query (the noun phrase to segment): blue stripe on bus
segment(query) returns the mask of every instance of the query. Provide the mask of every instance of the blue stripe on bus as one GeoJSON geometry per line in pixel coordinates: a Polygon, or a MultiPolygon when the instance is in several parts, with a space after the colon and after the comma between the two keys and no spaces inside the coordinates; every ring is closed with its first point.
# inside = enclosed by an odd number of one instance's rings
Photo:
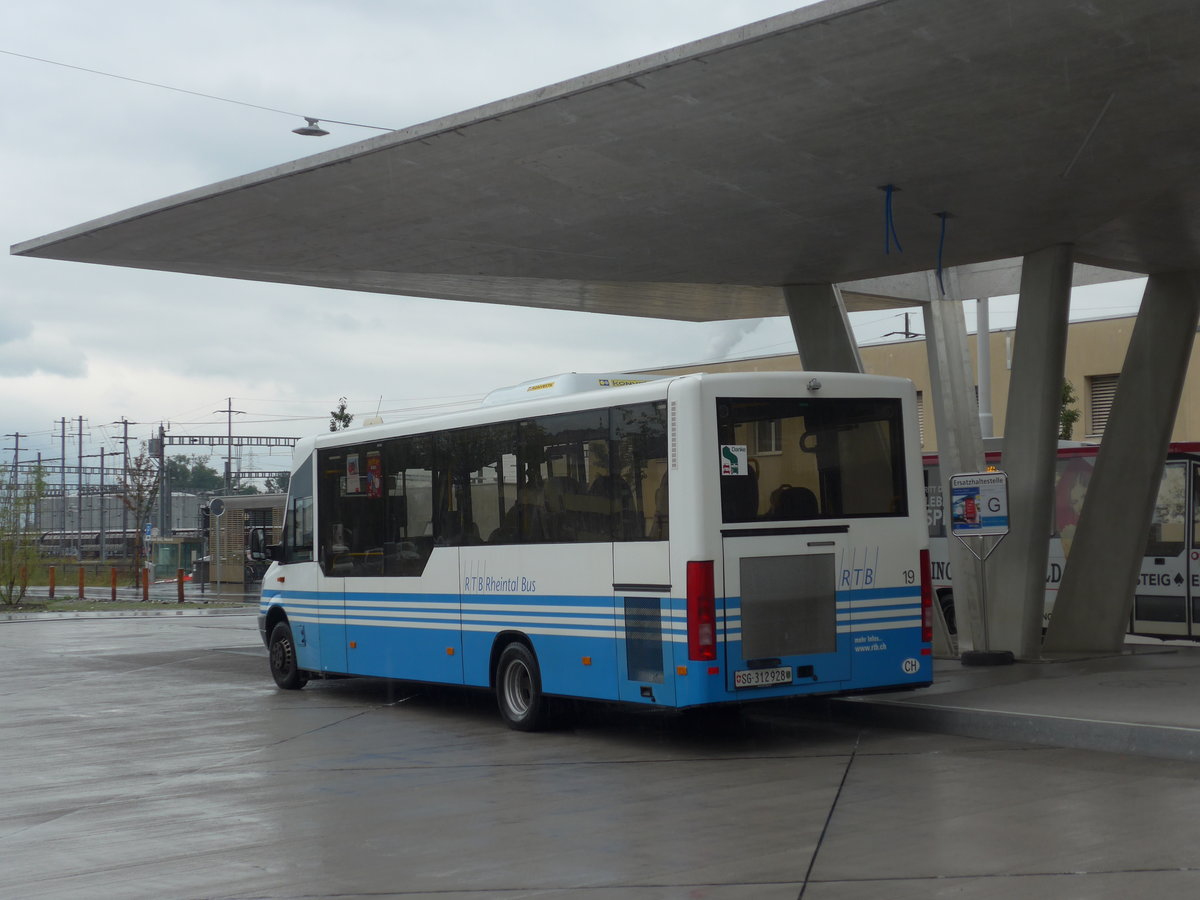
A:
{"type": "MultiPolygon", "coordinates": [[[[488,685],[490,649],[498,632],[515,630],[530,637],[542,662],[547,692],[616,700],[617,685],[628,677],[618,666],[618,647],[627,639],[624,608],[614,596],[409,594],[365,591],[332,594],[315,591],[272,590],[263,594],[259,609],[266,612],[273,606],[285,607],[294,622],[359,630],[359,660],[370,674],[416,677],[413,671],[391,671],[395,654],[403,657],[418,650],[428,665],[431,651],[438,653],[446,670],[429,670],[427,677],[484,687],[488,685]],[[442,641],[459,643],[460,660],[446,657],[442,641]],[[385,646],[366,637],[378,633],[385,646]]],[[[878,632],[892,649],[906,648],[905,652],[920,658],[920,588],[894,587],[837,592],[837,630],[840,642],[855,634],[878,632]]],[[[721,674],[705,675],[692,663],[692,675],[675,680],[675,704],[683,706],[752,696],[726,687],[724,672],[741,657],[741,608],[738,596],[718,599],[728,605],[717,622],[721,674]]],[[[659,627],[668,658],[687,668],[686,598],[664,598],[659,627]]],[[[896,684],[894,653],[853,653],[849,685],[896,684]]],[[[796,694],[797,684],[753,691],[756,697],[796,694]]],[[[838,682],[821,681],[811,685],[814,692],[838,689],[838,682]]],[[[929,679],[926,657],[921,672],[910,679],[915,682],[929,679]]]]}

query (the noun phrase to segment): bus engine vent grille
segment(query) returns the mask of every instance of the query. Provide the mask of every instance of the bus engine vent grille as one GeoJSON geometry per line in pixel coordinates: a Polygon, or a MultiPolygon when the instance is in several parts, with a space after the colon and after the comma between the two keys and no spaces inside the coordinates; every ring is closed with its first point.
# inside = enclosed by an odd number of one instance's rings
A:
{"type": "Polygon", "coordinates": [[[762,557],[744,557],[740,560],[742,651],[744,658],[779,657],[836,652],[836,573],[833,553],[762,557]]]}

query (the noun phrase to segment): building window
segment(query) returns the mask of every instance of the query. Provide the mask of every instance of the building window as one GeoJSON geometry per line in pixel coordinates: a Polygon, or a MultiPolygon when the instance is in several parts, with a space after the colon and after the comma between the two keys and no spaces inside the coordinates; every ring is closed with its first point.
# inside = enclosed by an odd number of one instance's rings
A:
{"type": "Polygon", "coordinates": [[[755,428],[756,444],[756,452],[760,454],[782,453],[782,421],[778,419],[764,419],[758,421],[755,428]]]}
{"type": "Polygon", "coordinates": [[[244,525],[248,528],[253,528],[257,527],[268,528],[272,527],[273,523],[273,508],[249,508],[244,511],[245,520],[244,525]]]}
{"type": "Polygon", "coordinates": [[[1116,390],[1118,378],[1117,374],[1088,376],[1089,416],[1088,437],[1099,437],[1103,435],[1110,413],[1116,390]]]}

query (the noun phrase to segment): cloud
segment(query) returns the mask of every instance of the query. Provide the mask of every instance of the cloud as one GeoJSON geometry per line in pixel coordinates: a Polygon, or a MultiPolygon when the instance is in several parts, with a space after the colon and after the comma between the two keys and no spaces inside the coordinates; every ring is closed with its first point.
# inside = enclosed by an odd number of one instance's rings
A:
{"type": "MultiPolygon", "coordinates": [[[[364,0],[219,0],[187,5],[135,0],[106,4],[43,0],[0,5],[0,48],[242,101],[253,106],[230,104],[0,54],[0,193],[5,200],[3,243],[14,244],[169,195],[370,137],[376,132],[331,124],[329,138],[304,139],[290,133],[300,120],[252,106],[391,127],[411,125],[579,75],[789,9],[793,0],[577,0],[529,0],[517,6],[500,0],[414,0],[390,5],[364,0]]],[[[338,292],[2,256],[0,262],[0,418],[5,430],[47,436],[50,423],[81,414],[97,424],[125,417],[138,422],[139,439],[165,419],[206,434],[225,425],[213,412],[234,396],[245,426],[284,434],[319,431],[340,394],[350,397],[358,410],[417,405],[424,399],[478,396],[498,386],[561,371],[622,370],[696,359],[737,340],[713,326],[338,292]]],[[[96,424],[89,440],[112,438],[96,424]]]]}
{"type": "Polygon", "coordinates": [[[715,329],[710,341],[706,357],[710,359],[722,359],[731,354],[735,347],[756,330],[763,323],[764,319],[743,319],[721,324],[725,327],[715,329]]]}
{"type": "Polygon", "coordinates": [[[22,317],[13,310],[10,296],[4,296],[0,301],[0,346],[15,341],[27,338],[33,333],[32,323],[27,319],[22,317]]]}
{"type": "Polygon", "coordinates": [[[81,377],[87,373],[87,356],[56,332],[35,328],[34,322],[6,309],[0,311],[0,379],[40,374],[68,377],[81,377]]]}

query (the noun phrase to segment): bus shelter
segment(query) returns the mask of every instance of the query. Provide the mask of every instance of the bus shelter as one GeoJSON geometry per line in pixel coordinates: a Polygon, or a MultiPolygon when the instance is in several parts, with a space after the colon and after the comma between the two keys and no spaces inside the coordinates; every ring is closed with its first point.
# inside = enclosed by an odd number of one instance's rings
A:
{"type": "Polygon", "coordinates": [[[1191,122],[1200,70],[1200,10],[1186,0],[1052,4],[1033,0],[828,0],[805,8],[518,96],[158,201],[16,245],[18,255],[383,293],[698,321],[788,315],[805,369],[851,371],[862,369],[846,314],[857,309],[924,305],[944,472],[980,470],[983,460],[960,300],[1020,292],[1004,463],[1011,480],[1011,534],[996,554],[988,626],[981,620],[969,559],[955,560],[962,646],[1006,648],[1027,659],[1041,653],[1041,599],[1070,287],[1073,283],[1144,273],[1148,283],[1086,507],[1045,646],[1056,653],[1119,647],[1147,525],[1199,313],[1200,156],[1191,122]]]}

